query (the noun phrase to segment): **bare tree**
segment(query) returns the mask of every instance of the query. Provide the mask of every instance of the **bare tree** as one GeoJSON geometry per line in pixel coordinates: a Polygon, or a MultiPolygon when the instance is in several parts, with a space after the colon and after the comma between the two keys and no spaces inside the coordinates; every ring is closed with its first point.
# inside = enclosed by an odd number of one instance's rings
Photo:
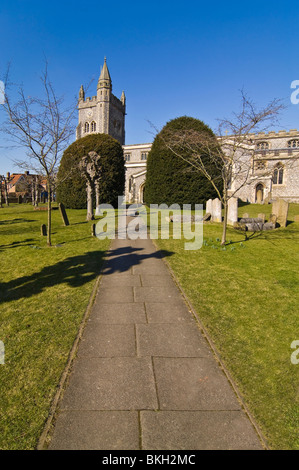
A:
{"type": "Polygon", "coordinates": [[[3,177],[1,174],[0,177],[0,208],[4,207],[3,206],[2,199],[2,185],[3,187],[2,183],[3,181],[3,177]]]}
{"type": "Polygon", "coordinates": [[[272,101],[265,107],[259,110],[242,90],[241,97],[241,109],[239,113],[234,113],[232,119],[225,119],[219,120],[217,139],[206,132],[201,132],[192,129],[178,130],[169,129],[162,137],[166,146],[178,157],[188,163],[192,169],[197,171],[207,178],[215,190],[224,208],[223,229],[221,244],[225,245],[226,241],[228,202],[230,198],[236,196],[238,192],[244,185],[248,184],[254,163],[255,147],[253,139],[253,134],[264,131],[275,125],[279,114],[284,107],[281,101],[276,99],[272,101]],[[217,167],[219,178],[211,169],[217,167]]]}
{"type": "Polygon", "coordinates": [[[26,149],[27,154],[25,160],[16,160],[15,163],[21,168],[33,170],[36,173],[42,175],[46,180],[48,196],[48,219],[47,242],[48,246],[51,246],[51,211],[52,195],[55,183],[55,177],[61,154],[67,146],[70,139],[73,136],[75,127],[73,120],[76,110],[77,103],[69,107],[65,107],[63,98],[58,97],[49,79],[47,64],[41,78],[42,88],[43,92],[41,97],[31,97],[26,95],[22,86],[18,87],[17,94],[18,98],[15,101],[11,96],[10,92],[11,86],[8,79],[9,73],[7,73],[5,81],[5,101],[3,106],[7,114],[7,121],[5,124],[4,132],[9,136],[11,140],[19,146],[26,149]]]}
{"type": "MultiPolygon", "coordinates": [[[[7,177],[3,176],[1,176],[1,185],[3,181],[3,185],[4,193],[5,203],[8,207],[9,205],[8,188],[8,175],[7,177]]],[[[2,204],[2,199],[1,202],[2,204]]]]}
{"type": "Polygon", "coordinates": [[[93,209],[93,201],[94,191],[96,194],[96,203],[99,204],[99,181],[101,177],[101,171],[100,162],[101,158],[96,152],[92,151],[82,158],[79,164],[79,168],[86,181],[87,199],[87,220],[94,220],[93,209]]]}

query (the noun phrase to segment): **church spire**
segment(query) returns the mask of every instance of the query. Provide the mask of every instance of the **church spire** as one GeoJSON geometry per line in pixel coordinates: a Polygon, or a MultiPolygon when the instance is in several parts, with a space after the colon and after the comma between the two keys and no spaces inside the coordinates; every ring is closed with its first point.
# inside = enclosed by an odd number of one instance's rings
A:
{"type": "Polygon", "coordinates": [[[97,88],[102,88],[102,87],[106,88],[110,88],[111,91],[112,89],[112,82],[107,65],[106,60],[106,56],[104,59],[104,64],[102,68],[100,76],[98,81],[98,85],[97,88]]]}

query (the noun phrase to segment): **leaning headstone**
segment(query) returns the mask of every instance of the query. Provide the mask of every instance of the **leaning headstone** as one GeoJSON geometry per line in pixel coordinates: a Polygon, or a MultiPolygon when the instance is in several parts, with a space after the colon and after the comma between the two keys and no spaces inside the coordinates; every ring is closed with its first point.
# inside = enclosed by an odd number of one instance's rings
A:
{"type": "Polygon", "coordinates": [[[42,224],[41,227],[41,236],[47,236],[47,228],[45,224],[42,224]]]}
{"type": "Polygon", "coordinates": [[[268,222],[273,223],[275,226],[277,221],[277,216],[278,215],[274,214],[271,213],[269,217],[269,218],[268,222]]]}
{"type": "Polygon", "coordinates": [[[91,227],[91,236],[95,237],[96,235],[96,224],[92,224],[91,227]]]}
{"type": "Polygon", "coordinates": [[[62,218],[63,221],[65,226],[68,226],[69,225],[69,221],[67,216],[65,208],[63,203],[59,203],[59,208],[62,218]]]}
{"type": "Polygon", "coordinates": [[[234,223],[238,221],[238,198],[234,197],[231,197],[228,201],[228,208],[227,223],[230,225],[234,225],[234,223]]]}
{"type": "Polygon", "coordinates": [[[209,199],[206,203],[206,214],[210,213],[211,214],[212,214],[213,208],[212,201],[213,203],[212,199],[209,199]]]}
{"type": "Polygon", "coordinates": [[[221,201],[217,198],[215,198],[212,202],[212,221],[215,222],[222,222],[222,217],[221,210],[222,206],[221,205],[221,201]]]}
{"type": "Polygon", "coordinates": [[[211,218],[211,213],[207,212],[206,213],[203,218],[203,220],[204,222],[210,220],[211,218]]]}
{"type": "Polygon", "coordinates": [[[277,223],[282,227],[286,227],[287,223],[287,219],[288,213],[289,203],[283,199],[276,199],[273,203],[272,207],[272,211],[277,217],[277,223]]]}
{"type": "Polygon", "coordinates": [[[260,213],[259,215],[258,213],[258,218],[262,220],[264,224],[265,220],[265,214],[264,213],[260,213]]]}

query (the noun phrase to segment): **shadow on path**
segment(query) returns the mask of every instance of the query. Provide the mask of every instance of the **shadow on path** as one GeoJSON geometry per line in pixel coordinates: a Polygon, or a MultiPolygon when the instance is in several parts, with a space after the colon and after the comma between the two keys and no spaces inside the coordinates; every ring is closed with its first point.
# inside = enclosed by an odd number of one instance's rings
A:
{"type": "Polygon", "coordinates": [[[44,267],[38,272],[9,281],[0,283],[0,302],[8,302],[24,298],[29,298],[42,292],[49,287],[61,284],[66,284],[72,287],[78,287],[90,281],[99,275],[104,257],[107,258],[102,275],[107,275],[116,272],[123,272],[128,270],[133,266],[139,265],[143,260],[150,259],[160,259],[166,256],[172,256],[172,252],[159,251],[151,253],[142,253],[143,248],[135,248],[128,246],[107,251],[109,252],[97,251],[88,252],[83,255],[70,257],[53,265],[44,267]]]}
{"type": "Polygon", "coordinates": [[[103,271],[103,275],[108,275],[116,272],[120,273],[123,272],[128,271],[131,267],[139,265],[146,260],[162,259],[162,258],[171,256],[175,253],[165,250],[160,250],[148,253],[144,249],[130,246],[124,246],[126,247],[121,247],[108,251],[106,255],[107,260],[104,267],[103,271]]]}

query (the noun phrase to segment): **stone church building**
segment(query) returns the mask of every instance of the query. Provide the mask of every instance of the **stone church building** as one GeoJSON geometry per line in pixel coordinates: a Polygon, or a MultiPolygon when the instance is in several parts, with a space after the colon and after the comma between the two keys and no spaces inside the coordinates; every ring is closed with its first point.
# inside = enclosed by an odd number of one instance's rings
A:
{"type": "MultiPolygon", "coordinates": [[[[134,202],[143,203],[146,172],[146,163],[148,154],[151,149],[152,143],[125,145],[125,129],[126,99],[124,91],[119,99],[112,94],[112,82],[105,58],[98,82],[96,96],[85,98],[85,93],[82,85],[79,92],[79,122],[77,128],[76,138],[78,139],[92,133],[105,133],[110,135],[121,143],[124,153],[126,172],[125,197],[127,202],[134,202]]],[[[299,203],[299,132],[295,129],[286,131],[252,134],[251,138],[255,149],[254,156],[249,155],[250,165],[249,177],[246,185],[239,189],[236,195],[243,201],[253,203],[266,203],[278,197],[293,202],[299,203]]],[[[233,184],[237,184],[236,178],[233,184]]]]}

